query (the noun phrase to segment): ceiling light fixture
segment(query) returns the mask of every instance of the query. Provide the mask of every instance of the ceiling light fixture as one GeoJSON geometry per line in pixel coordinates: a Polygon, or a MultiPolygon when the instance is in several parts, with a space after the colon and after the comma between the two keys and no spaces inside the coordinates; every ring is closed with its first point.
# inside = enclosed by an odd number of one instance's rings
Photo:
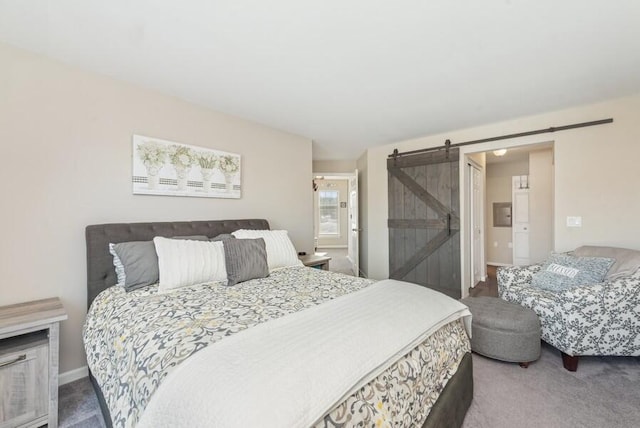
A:
{"type": "Polygon", "coordinates": [[[501,149],[497,150],[494,150],[493,153],[496,156],[500,157],[505,155],[507,151],[507,149],[501,149]]]}

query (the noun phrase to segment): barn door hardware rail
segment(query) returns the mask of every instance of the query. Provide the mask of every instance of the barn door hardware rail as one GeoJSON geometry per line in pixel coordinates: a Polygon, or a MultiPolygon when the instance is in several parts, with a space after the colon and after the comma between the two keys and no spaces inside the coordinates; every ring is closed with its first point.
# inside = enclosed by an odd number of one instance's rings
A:
{"type": "Polygon", "coordinates": [[[459,147],[475,144],[501,140],[528,136],[567,130],[572,129],[599,125],[611,123],[613,122],[613,118],[599,120],[579,123],[529,131],[519,133],[509,134],[493,137],[458,143],[453,143],[448,139],[445,141],[444,146],[439,146],[428,148],[409,151],[400,153],[396,148],[388,157],[395,159],[401,156],[406,156],[416,154],[440,150],[444,149],[448,153],[450,148],[459,147]]]}

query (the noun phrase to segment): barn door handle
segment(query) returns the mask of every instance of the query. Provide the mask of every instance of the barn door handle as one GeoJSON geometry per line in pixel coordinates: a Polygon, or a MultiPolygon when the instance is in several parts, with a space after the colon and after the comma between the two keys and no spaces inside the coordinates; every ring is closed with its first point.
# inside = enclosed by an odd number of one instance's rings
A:
{"type": "Polygon", "coordinates": [[[448,234],[450,237],[451,233],[451,213],[447,214],[447,226],[448,234]]]}
{"type": "Polygon", "coordinates": [[[4,362],[0,364],[0,367],[4,367],[9,366],[18,362],[26,360],[26,354],[23,354],[12,360],[4,362]]]}

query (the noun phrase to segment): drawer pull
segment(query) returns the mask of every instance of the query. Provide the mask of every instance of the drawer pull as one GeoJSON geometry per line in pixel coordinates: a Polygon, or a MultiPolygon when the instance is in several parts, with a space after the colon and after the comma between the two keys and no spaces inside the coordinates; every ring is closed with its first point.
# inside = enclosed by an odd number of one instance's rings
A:
{"type": "Polygon", "coordinates": [[[0,363],[0,368],[8,366],[16,363],[22,361],[26,360],[26,354],[19,355],[16,359],[2,363],[0,363]]]}

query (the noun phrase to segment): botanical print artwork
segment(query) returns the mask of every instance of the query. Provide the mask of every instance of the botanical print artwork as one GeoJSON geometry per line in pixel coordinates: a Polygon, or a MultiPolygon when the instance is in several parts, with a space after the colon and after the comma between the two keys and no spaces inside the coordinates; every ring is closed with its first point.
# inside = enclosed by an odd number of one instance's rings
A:
{"type": "Polygon", "coordinates": [[[239,154],[231,153],[194,146],[138,135],[133,135],[133,194],[142,194],[227,198],[241,198],[241,158],[239,154]]]}

